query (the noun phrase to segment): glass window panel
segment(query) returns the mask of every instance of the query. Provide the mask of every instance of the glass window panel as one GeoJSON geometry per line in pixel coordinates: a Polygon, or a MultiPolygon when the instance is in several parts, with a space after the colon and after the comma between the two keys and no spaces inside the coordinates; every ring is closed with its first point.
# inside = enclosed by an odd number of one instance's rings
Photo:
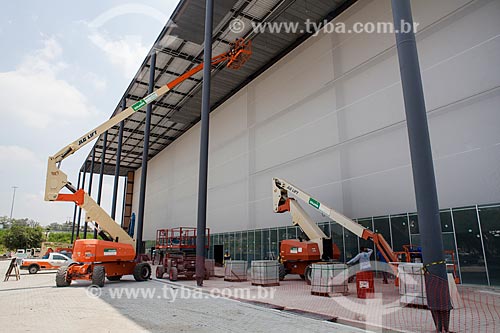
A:
{"type": "MultiPolygon", "coordinates": [[[[370,218],[366,218],[362,219],[358,219],[357,223],[368,229],[372,231],[373,231],[372,223],[372,219],[370,218]]],[[[374,249],[374,245],[373,241],[369,240],[359,239],[360,248],[361,247],[367,247],[371,249],[374,249]]]]}
{"type": "Polygon", "coordinates": [[[441,222],[442,232],[453,232],[453,227],[452,222],[451,211],[449,210],[445,210],[447,211],[441,211],[440,214],[440,218],[441,222]]]}
{"type": "Polygon", "coordinates": [[[224,248],[223,246],[224,252],[224,254],[227,250],[230,254],[231,249],[230,248],[229,238],[229,233],[224,233],[223,236],[223,242],[224,248]]]}
{"type": "Polygon", "coordinates": [[[254,251],[255,243],[255,233],[252,229],[251,231],[248,231],[248,253],[247,260],[251,262],[251,261],[255,260],[255,249],[254,251]]]}
{"type": "Polygon", "coordinates": [[[214,238],[215,238],[214,235],[210,235],[209,249],[208,258],[212,259],[213,258],[213,254],[214,238]]]}
{"type": "Polygon", "coordinates": [[[449,273],[453,273],[455,277],[460,277],[459,273],[458,260],[458,255],[456,251],[454,233],[447,232],[442,234],[443,240],[443,245],[445,252],[445,257],[447,264],[447,268],[449,273]],[[454,267],[449,265],[454,265],[454,267]]]}
{"type": "Polygon", "coordinates": [[[412,213],[410,214],[409,215],[409,221],[410,233],[413,234],[419,234],[419,232],[418,217],[416,213],[412,213]]]}
{"type": "Polygon", "coordinates": [[[487,263],[490,282],[491,285],[500,286],[500,206],[493,207],[483,207],[479,208],[479,214],[480,220],[487,263]]]}
{"type": "Polygon", "coordinates": [[[346,261],[351,259],[359,253],[358,242],[358,237],[354,234],[348,230],[344,228],[345,251],[345,253],[346,261]]]}
{"type": "Polygon", "coordinates": [[[332,221],[330,227],[331,233],[331,237],[334,244],[334,259],[343,262],[345,262],[345,254],[344,247],[342,226],[337,223],[333,222],[332,221]]]}
{"type": "Polygon", "coordinates": [[[463,283],[482,284],[487,284],[486,271],[484,263],[484,259],[481,242],[476,210],[475,207],[467,209],[453,210],[453,217],[455,229],[461,272],[463,283]]]}
{"type": "Polygon", "coordinates": [[[324,232],[327,237],[330,237],[330,223],[328,222],[321,222],[323,223],[319,223],[318,225],[323,232],[324,232]]]}
{"type": "Polygon", "coordinates": [[[297,238],[300,239],[307,240],[308,238],[307,236],[300,227],[297,227],[297,238]]]}
{"type": "Polygon", "coordinates": [[[270,232],[270,248],[268,256],[269,259],[276,259],[278,256],[279,251],[278,246],[278,229],[271,229],[270,232]]]}
{"type": "Polygon", "coordinates": [[[244,231],[242,232],[241,233],[241,260],[247,260],[247,250],[248,252],[247,245],[248,247],[247,238],[247,233],[248,232],[244,231]]]}
{"type": "Polygon", "coordinates": [[[230,232],[229,234],[228,232],[229,244],[229,252],[231,256],[231,259],[235,259],[235,239],[234,232],[230,232]]]}
{"type": "Polygon", "coordinates": [[[391,243],[391,236],[390,231],[389,218],[387,217],[375,217],[374,220],[375,232],[381,234],[388,243],[392,246],[391,243]]]}
{"type": "Polygon", "coordinates": [[[403,251],[403,245],[410,245],[409,232],[407,215],[406,215],[390,216],[391,225],[392,229],[393,249],[395,251],[403,251]]]}
{"type": "Polygon", "coordinates": [[[283,240],[288,239],[287,231],[287,227],[282,227],[278,229],[278,234],[280,243],[283,240]]]}
{"type": "Polygon", "coordinates": [[[268,257],[270,249],[270,234],[269,229],[263,229],[262,232],[262,253],[263,259],[269,258],[268,257]]]}
{"type": "Polygon", "coordinates": [[[297,239],[297,232],[298,228],[295,226],[290,226],[288,227],[287,228],[287,234],[288,238],[286,239],[297,239]]]}
{"type": "Polygon", "coordinates": [[[263,250],[262,239],[262,230],[256,230],[255,233],[255,252],[254,257],[255,255],[255,260],[260,260],[263,258],[262,254],[263,250]]]}

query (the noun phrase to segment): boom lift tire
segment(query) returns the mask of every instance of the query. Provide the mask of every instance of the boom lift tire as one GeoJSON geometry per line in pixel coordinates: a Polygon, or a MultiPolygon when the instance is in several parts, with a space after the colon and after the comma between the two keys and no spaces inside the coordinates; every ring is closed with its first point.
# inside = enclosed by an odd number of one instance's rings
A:
{"type": "Polygon", "coordinates": [[[59,287],[66,287],[70,285],[71,284],[71,280],[68,280],[67,275],[67,273],[69,266],[65,265],[66,266],[61,266],[58,270],[56,274],[56,286],[59,287]]]}
{"type": "Polygon", "coordinates": [[[158,279],[162,279],[165,272],[165,269],[163,265],[159,265],[158,267],[157,265],[156,272],[156,278],[158,279]]]}
{"type": "Polygon", "coordinates": [[[100,287],[104,287],[105,279],[105,270],[104,266],[94,266],[92,274],[92,284],[97,286],[100,287]]]}
{"type": "Polygon", "coordinates": [[[145,281],[150,279],[152,271],[151,267],[148,263],[144,262],[136,265],[133,272],[134,279],[137,281],[145,281]]]}
{"type": "Polygon", "coordinates": [[[286,272],[285,267],[281,262],[279,265],[279,280],[282,281],[284,280],[287,273],[286,272]]]}
{"type": "Polygon", "coordinates": [[[178,277],[178,271],[177,267],[171,267],[169,273],[169,280],[172,281],[177,281],[178,277]]]}

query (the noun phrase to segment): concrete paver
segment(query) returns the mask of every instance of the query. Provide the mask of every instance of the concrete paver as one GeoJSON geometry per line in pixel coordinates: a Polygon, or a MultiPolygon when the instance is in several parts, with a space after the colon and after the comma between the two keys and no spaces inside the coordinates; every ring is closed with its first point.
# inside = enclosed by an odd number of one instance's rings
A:
{"type": "MultiPolygon", "coordinates": [[[[2,325],[2,331],[9,332],[33,331],[40,332],[66,331],[117,332],[239,332],[243,331],[256,332],[282,331],[291,332],[362,332],[362,330],[325,321],[308,318],[294,314],[281,312],[225,298],[215,298],[209,295],[195,295],[184,292],[188,297],[181,298],[181,288],[169,286],[163,282],[153,280],[140,283],[134,281],[131,276],[119,282],[107,282],[105,287],[100,290],[92,289],[101,295],[95,298],[88,290],[89,283],[79,282],[67,288],[55,288],[55,273],[44,272],[33,275],[22,272],[21,281],[10,280],[0,283],[0,321],[2,325]]],[[[0,272],[6,272],[9,262],[0,262],[0,272]]]]}

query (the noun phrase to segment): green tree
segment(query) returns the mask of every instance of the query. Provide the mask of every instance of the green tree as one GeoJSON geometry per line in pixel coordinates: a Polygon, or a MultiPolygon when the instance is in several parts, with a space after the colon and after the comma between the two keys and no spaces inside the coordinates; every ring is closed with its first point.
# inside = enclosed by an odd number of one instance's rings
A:
{"type": "Polygon", "coordinates": [[[49,235],[48,240],[46,241],[53,242],[57,242],[70,243],[71,239],[71,233],[61,232],[56,233],[52,232],[49,235]]]}
{"type": "Polygon", "coordinates": [[[5,231],[1,240],[4,246],[9,249],[14,250],[20,248],[35,248],[40,247],[43,240],[43,229],[39,226],[32,228],[27,226],[17,225],[13,224],[11,228],[5,231]]]}

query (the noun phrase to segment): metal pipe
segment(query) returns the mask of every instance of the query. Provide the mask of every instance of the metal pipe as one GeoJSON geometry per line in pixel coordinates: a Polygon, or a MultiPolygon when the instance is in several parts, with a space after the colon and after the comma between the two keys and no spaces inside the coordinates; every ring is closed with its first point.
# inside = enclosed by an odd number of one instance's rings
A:
{"type": "MultiPolygon", "coordinates": [[[[88,195],[91,196],[93,179],[94,164],[95,158],[95,144],[92,150],[92,155],[91,166],[89,174],[89,178],[88,195]]],[[[88,222],[85,219],[84,228],[84,237],[82,238],[86,239],[87,237],[88,222]]]]}
{"type": "MultiPolygon", "coordinates": [[[[78,212],[78,219],[77,226],[76,239],[79,239],[80,232],[80,228],[81,218],[82,209],[83,208],[79,207],[78,212]]],[[[85,186],[86,175],[87,159],[84,163],[84,169],[82,179],[82,183],[81,188],[83,189],[85,186]]]]}
{"type": "MultiPolygon", "coordinates": [[[[116,212],[118,188],[120,173],[122,146],[123,141],[124,121],[122,121],[119,128],[117,148],[114,181],[113,192],[112,197],[111,218],[115,220],[116,212]]],[[[126,109],[126,99],[122,99],[122,110],[126,109]]]]}
{"type": "Polygon", "coordinates": [[[11,207],[10,214],[10,218],[9,220],[12,225],[12,219],[14,206],[16,193],[17,188],[20,188],[17,186],[12,186],[13,190],[13,194],[11,207]]]}
{"type": "MultiPolygon", "coordinates": [[[[74,209],[72,227],[71,239],[71,243],[72,245],[74,241],[75,229],[76,217],[78,205],[75,202],[74,209]]],[[[79,190],[80,186],[81,176],[81,172],[79,172],[78,176],[77,187],[79,190]]]]}
{"type": "Polygon", "coordinates": [[[419,223],[424,268],[427,273],[425,277],[428,307],[431,311],[437,331],[448,331],[450,313],[451,307],[440,219],[437,193],[425,103],[419,64],[410,0],[392,0],[392,8],[396,34],[396,42],[399,61],[407,124],[417,210],[419,223]]]}
{"type": "Polygon", "coordinates": [[[209,136],[210,91],[211,83],[211,66],[210,66],[212,54],[213,18],[213,0],[206,0],[204,48],[204,61],[205,65],[203,71],[202,104],[201,115],[201,127],[200,150],[199,173],[198,205],[197,222],[196,255],[196,278],[198,286],[202,286],[205,273],[205,239],[206,221],[207,199],[208,160],[209,136]]]}
{"type": "MultiPolygon", "coordinates": [[[[100,169],[99,178],[98,189],[97,200],[97,204],[100,205],[101,204],[102,194],[102,190],[104,173],[105,159],[107,144],[107,139],[108,133],[106,130],[103,135],[103,141],[101,157],[100,169]]],[[[99,224],[95,223],[94,234],[94,239],[97,239],[98,231],[98,225],[99,224]]]]}
{"type": "MultiPolygon", "coordinates": [[[[151,120],[152,108],[152,104],[148,104],[146,112],[146,115],[144,131],[144,141],[141,171],[141,181],[140,188],[139,207],[137,221],[136,246],[136,253],[140,255],[143,251],[142,244],[143,233],[144,217],[145,197],[147,178],[147,171],[149,151],[149,141],[151,120]]],[[[149,94],[153,92],[154,87],[154,83],[156,60],[156,52],[151,53],[150,66],[150,73],[148,91],[149,94]]]]}

